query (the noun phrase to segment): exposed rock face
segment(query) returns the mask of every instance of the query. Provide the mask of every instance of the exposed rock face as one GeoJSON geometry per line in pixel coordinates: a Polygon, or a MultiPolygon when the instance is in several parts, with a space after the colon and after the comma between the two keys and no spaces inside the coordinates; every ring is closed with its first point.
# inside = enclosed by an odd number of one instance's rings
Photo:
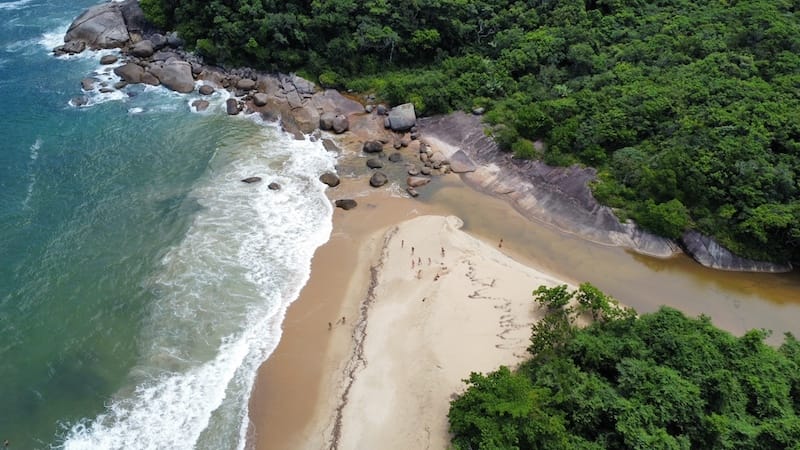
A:
{"type": "Polygon", "coordinates": [[[375,172],[370,178],[369,182],[372,187],[380,187],[384,185],[388,182],[388,177],[384,173],[380,172],[375,172]]]}
{"type": "Polygon", "coordinates": [[[194,91],[194,79],[192,75],[191,66],[188,62],[176,60],[169,60],[162,64],[152,64],[149,69],[160,81],[166,87],[174,91],[182,93],[189,93],[194,91]]]}
{"type": "Polygon", "coordinates": [[[468,158],[479,166],[475,171],[463,175],[469,183],[494,193],[510,201],[515,208],[530,218],[548,223],[558,228],[578,235],[586,239],[604,244],[628,247],[642,253],[660,257],[670,257],[680,250],[673,241],[644,232],[634,224],[620,222],[610,208],[600,205],[593,197],[587,184],[597,176],[593,169],[578,167],[550,167],[538,161],[517,160],[499,150],[493,140],[484,134],[480,116],[458,112],[447,116],[420,119],[418,126],[425,137],[437,139],[455,148],[460,148],[468,158]]]}
{"type": "Polygon", "coordinates": [[[476,169],[475,163],[469,158],[463,150],[458,150],[452,155],[451,155],[449,160],[451,169],[454,173],[461,173],[474,172],[476,169]]]}
{"type": "Polygon", "coordinates": [[[362,149],[364,153],[380,153],[383,149],[383,144],[379,141],[368,141],[363,144],[362,149]]]}
{"type": "MultiPolygon", "coordinates": [[[[314,108],[310,106],[301,107],[292,109],[289,116],[294,125],[301,133],[308,134],[314,131],[319,126],[320,120],[318,111],[314,108]]],[[[287,120],[285,116],[283,120],[287,120]]]]}
{"type": "Polygon", "coordinates": [[[357,202],[355,200],[351,199],[340,199],[335,201],[335,206],[340,208],[344,210],[349,210],[354,208],[357,206],[357,202]]]}
{"type": "Polygon", "coordinates": [[[326,111],[320,115],[320,129],[325,131],[333,129],[333,124],[335,117],[336,119],[336,114],[332,111],[326,111]]]}
{"type": "Polygon", "coordinates": [[[416,117],[414,107],[412,103],[404,103],[406,104],[399,105],[393,108],[389,111],[388,118],[389,127],[394,131],[404,131],[408,130],[414,126],[416,122],[416,117]]]}
{"type": "Polygon", "coordinates": [[[340,182],[339,177],[335,174],[330,172],[326,172],[319,177],[320,181],[330,187],[334,187],[338,186],[340,182]]]}
{"type": "Polygon", "coordinates": [[[791,264],[780,264],[751,260],[739,257],[733,254],[728,250],[723,247],[711,237],[705,236],[695,231],[687,231],[681,238],[684,250],[693,258],[704,266],[716,269],[739,271],[760,272],[788,272],[792,270],[791,264]]]}
{"type": "Polygon", "coordinates": [[[123,15],[120,3],[110,2],[91,7],[72,22],[65,36],[65,43],[80,41],[90,48],[94,49],[113,48],[121,47],[131,39],[123,15]]]}
{"type": "Polygon", "coordinates": [[[59,56],[67,54],[77,54],[82,52],[85,50],[86,46],[85,42],[81,41],[71,41],[57,47],[53,50],[55,55],[59,56]]]}

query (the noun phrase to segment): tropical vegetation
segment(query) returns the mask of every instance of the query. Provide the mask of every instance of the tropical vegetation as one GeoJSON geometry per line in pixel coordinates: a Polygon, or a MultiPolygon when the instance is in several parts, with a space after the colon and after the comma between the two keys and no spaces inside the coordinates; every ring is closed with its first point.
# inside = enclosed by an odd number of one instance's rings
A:
{"type": "Polygon", "coordinates": [[[488,374],[471,373],[466,392],[452,402],[449,417],[454,449],[738,449],[800,449],[800,342],[788,333],[779,349],[765,344],[766,330],[751,330],[739,338],[717,328],[705,317],[690,319],[674,309],[663,307],[657,312],[638,316],[587,283],[571,293],[566,287],[540,288],[533,293],[547,313],[534,327],[530,347],[532,357],[513,372],[505,367],[488,374]],[[575,325],[577,319],[591,320],[591,325],[582,328],[575,325]]]}
{"type": "Polygon", "coordinates": [[[431,114],[483,106],[493,134],[500,146],[522,158],[539,158],[557,165],[580,163],[599,169],[594,195],[615,209],[622,219],[632,218],[645,227],[664,236],[677,237],[690,228],[713,236],[734,252],[759,259],[800,262],[800,4],[794,0],[527,0],[412,0],[401,2],[382,0],[140,0],[149,18],[163,27],[175,29],[203,56],[223,63],[305,73],[327,86],[374,92],[390,103],[412,101],[419,112],[431,114]],[[547,145],[542,153],[532,144],[539,139],[547,145]]]}

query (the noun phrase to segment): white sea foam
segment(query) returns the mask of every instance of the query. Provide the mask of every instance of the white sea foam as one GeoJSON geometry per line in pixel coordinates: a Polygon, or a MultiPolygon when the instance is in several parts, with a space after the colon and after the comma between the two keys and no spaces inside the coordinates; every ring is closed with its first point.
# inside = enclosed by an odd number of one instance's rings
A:
{"type": "Polygon", "coordinates": [[[28,184],[26,190],[26,195],[22,203],[23,209],[28,209],[30,201],[32,197],[37,180],[33,166],[35,162],[38,158],[42,143],[41,139],[37,137],[34,143],[29,147],[28,178],[28,184]]]}
{"type": "Polygon", "coordinates": [[[271,127],[262,127],[263,134],[237,135],[221,147],[211,162],[207,176],[190,195],[201,207],[183,241],[167,252],[160,271],[149,286],[157,297],[141,337],[143,357],[131,375],[132,388],[120,392],[110,403],[106,412],[93,420],[73,427],[64,445],[64,449],[194,449],[243,448],[249,395],[259,364],[272,352],[280,337],[280,326],[289,303],[294,300],[307,280],[313,251],[328,239],[331,229],[332,209],[317,178],[321,172],[333,169],[333,157],[317,143],[293,140],[271,127]],[[245,184],[239,180],[255,175],[265,178],[263,183],[245,184]],[[269,181],[277,181],[282,187],[277,192],[267,189],[269,181]]]}
{"type": "Polygon", "coordinates": [[[0,3],[0,10],[16,10],[25,8],[29,7],[32,0],[17,0],[19,1],[5,2],[0,3]]]}

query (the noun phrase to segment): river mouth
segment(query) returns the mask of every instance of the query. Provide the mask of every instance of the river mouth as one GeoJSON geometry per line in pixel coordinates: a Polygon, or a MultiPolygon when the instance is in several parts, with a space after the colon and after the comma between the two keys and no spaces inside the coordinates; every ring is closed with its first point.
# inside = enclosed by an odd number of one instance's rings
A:
{"type": "Polygon", "coordinates": [[[683,254],[667,259],[654,258],[621,248],[594,243],[523,217],[505,201],[471,189],[454,176],[441,177],[425,189],[421,196],[422,201],[432,203],[465,221],[464,230],[496,244],[502,239],[504,251],[524,263],[575,283],[589,282],[641,313],[656,311],[662,304],[673,307],[693,316],[703,314],[710,317],[715,325],[738,335],[755,328],[773,330],[769,342],[775,344],[782,342],[784,333],[798,331],[796,318],[800,317],[800,274],[797,270],[784,274],[731,272],[705,268],[683,254]]]}

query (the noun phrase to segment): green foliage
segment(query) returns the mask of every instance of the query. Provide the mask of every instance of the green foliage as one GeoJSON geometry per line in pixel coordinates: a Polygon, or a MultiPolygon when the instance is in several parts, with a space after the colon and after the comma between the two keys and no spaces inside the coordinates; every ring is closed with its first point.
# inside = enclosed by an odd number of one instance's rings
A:
{"type": "Polygon", "coordinates": [[[377,94],[390,103],[412,102],[423,115],[472,107],[476,98],[490,99],[486,119],[498,127],[492,132],[500,147],[522,158],[536,157],[558,165],[581,163],[593,166],[610,177],[594,187],[598,196],[651,230],[674,238],[689,226],[711,235],[739,254],[765,259],[800,261],[800,123],[797,119],[800,103],[800,15],[795,2],[784,0],[703,1],[685,0],[641,1],[605,0],[524,2],[515,0],[315,1],[229,0],[141,0],[146,16],[157,25],[174,28],[206,57],[225,64],[243,64],[271,70],[308,70],[324,84],[377,94]],[[532,151],[529,141],[544,140],[547,149],[542,156],[532,151]]]}
{"type": "Polygon", "coordinates": [[[617,308],[619,315],[599,318],[584,329],[573,326],[563,299],[572,295],[577,303],[577,313],[597,312],[614,303],[610,297],[586,283],[576,291],[542,287],[533,292],[538,302],[546,307],[552,302],[560,307],[548,309],[548,314],[534,326],[532,342],[537,346],[532,358],[514,372],[504,367],[488,375],[471,374],[466,392],[452,402],[449,415],[454,449],[498,448],[691,449],[731,449],[798,448],[800,441],[800,342],[789,334],[778,350],[763,343],[769,332],[755,329],[738,338],[713,326],[707,317],[692,319],[673,309],[662,307],[658,312],[637,317],[628,309],[617,308]]]}

